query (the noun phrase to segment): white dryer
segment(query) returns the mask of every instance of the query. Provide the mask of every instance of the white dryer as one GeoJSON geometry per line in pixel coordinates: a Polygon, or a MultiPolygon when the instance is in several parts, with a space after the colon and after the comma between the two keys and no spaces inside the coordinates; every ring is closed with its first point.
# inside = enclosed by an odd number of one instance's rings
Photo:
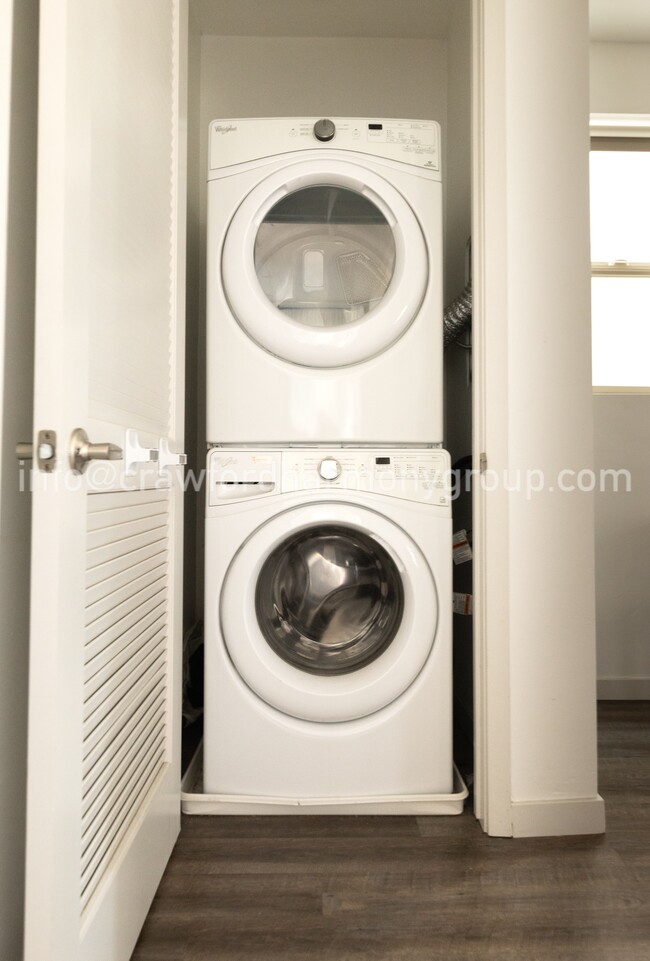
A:
{"type": "Polygon", "coordinates": [[[439,126],[436,122],[364,119],[277,119],[215,120],[209,130],[207,265],[207,436],[211,443],[433,444],[442,442],[442,194],[439,126]]]}
{"type": "Polygon", "coordinates": [[[206,527],[206,633],[204,787],[206,794],[244,798],[302,799],[417,798],[451,794],[453,784],[452,755],[451,521],[448,454],[442,450],[338,449],[253,450],[213,448],[208,459],[209,492],[206,527]]]}

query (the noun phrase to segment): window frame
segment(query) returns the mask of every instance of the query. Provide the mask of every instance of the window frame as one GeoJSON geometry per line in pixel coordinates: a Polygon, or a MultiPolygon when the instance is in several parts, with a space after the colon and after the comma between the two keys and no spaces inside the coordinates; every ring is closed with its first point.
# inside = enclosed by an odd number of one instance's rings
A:
{"type": "MultiPolygon", "coordinates": [[[[650,152],[650,115],[623,114],[619,115],[592,114],[590,120],[590,151],[627,152],[631,151],[650,152]]],[[[650,279],[650,262],[632,262],[619,260],[611,262],[591,261],[591,278],[629,278],[638,277],[650,279]]],[[[593,394],[650,394],[650,385],[610,385],[592,385],[593,394]]]]}

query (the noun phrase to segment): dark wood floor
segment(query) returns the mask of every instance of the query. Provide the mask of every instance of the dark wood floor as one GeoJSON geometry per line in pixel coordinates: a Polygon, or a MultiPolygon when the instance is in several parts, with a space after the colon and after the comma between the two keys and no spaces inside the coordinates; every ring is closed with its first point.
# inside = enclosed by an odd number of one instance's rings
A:
{"type": "Polygon", "coordinates": [[[339,817],[184,817],[182,832],[133,957],[133,961],[413,961],[646,961],[650,960],[650,702],[607,702],[600,705],[601,759],[600,790],[607,803],[607,836],[519,840],[486,838],[469,811],[457,818],[339,817]]]}

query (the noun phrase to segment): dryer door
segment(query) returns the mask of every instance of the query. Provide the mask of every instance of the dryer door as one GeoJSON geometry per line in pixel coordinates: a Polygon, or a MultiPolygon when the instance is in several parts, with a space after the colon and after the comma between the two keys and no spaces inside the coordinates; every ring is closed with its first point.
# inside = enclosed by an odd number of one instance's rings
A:
{"type": "Polygon", "coordinates": [[[345,367],[374,357],[395,342],[411,324],[422,302],[428,281],[428,261],[425,241],[416,216],[401,194],[380,176],[346,161],[304,161],[270,175],[245,198],[233,217],[225,239],[222,264],[224,290],[235,317],[249,336],[270,353],[295,364],[320,368],[345,367]]]}
{"type": "Polygon", "coordinates": [[[226,575],[221,597],[221,623],[228,654],[244,682],[269,705],[291,716],[319,722],[338,722],[366,716],[390,704],[414,682],[431,652],[436,632],[438,605],[433,575],[423,555],[409,536],[389,519],[363,507],[332,502],[295,508],[272,518],[252,535],[236,555],[226,575]]]}

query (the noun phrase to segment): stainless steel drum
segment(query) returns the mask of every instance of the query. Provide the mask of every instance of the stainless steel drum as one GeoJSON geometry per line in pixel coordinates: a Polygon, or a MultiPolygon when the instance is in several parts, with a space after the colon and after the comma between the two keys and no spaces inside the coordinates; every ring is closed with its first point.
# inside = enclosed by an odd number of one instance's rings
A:
{"type": "Polygon", "coordinates": [[[286,662],[306,672],[321,675],[340,675],[360,669],[379,657],[393,641],[401,622],[404,608],[404,595],[401,577],[394,561],[385,548],[370,536],[350,527],[327,525],[306,528],[288,537],[266,559],[257,582],[255,604],[259,626],[268,644],[286,662]]]}

